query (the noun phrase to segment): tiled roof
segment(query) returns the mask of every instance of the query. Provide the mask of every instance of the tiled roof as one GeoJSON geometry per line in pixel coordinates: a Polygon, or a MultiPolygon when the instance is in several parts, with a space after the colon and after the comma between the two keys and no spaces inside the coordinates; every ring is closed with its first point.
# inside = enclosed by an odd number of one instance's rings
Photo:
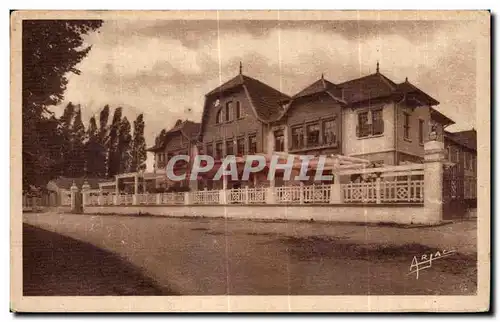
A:
{"type": "Polygon", "coordinates": [[[258,80],[242,74],[240,74],[208,93],[207,96],[217,95],[233,89],[239,86],[243,86],[246,90],[257,115],[262,121],[268,121],[276,119],[283,113],[283,109],[281,105],[283,101],[290,99],[289,96],[258,80]]]}
{"type": "Polygon", "coordinates": [[[398,84],[397,85],[396,92],[406,94],[417,94],[422,96],[428,101],[430,105],[437,105],[440,103],[439,102],[412,84],[407,80],[405,82],[398,84]]]}
{"type": "Polygon", "coordinates": [[[341,101],[341,89],[337,86],[331,82],[327,80],[322,77],[321,78],[302,90],[291,98],[295,99],[321,93],[327,91],[341,101]]]}
{"type": "Polygon", "coordinates": [[[283,108],[281,104],[284,100],[289,100],[289,96],[251,77],[243,76],[245,80],[244,86],[247,88],[250,98],[258,116],[265,121],[270,121],[279,117],[283,112],[283,108]]]}
{"type": "Polygon", "coordinates": [[[431,115],[431,119],[438,121],[440,123],[445,125],[445,126],[449,125],[454,124],[456,123],[445,115],[440,112],[436,109],[431,107],[430,109],[431,115]]]}
{"type": "Polygon", "coordinates": [[[472,150],[477,151],[477,133],[475,129],[470,130],[457,132],[451,132],[445,131],[446,138],[447,138],[460,145],[472,150]]]}
{"type": "Polygon", "coordinates": [[[345,82],[337,85],[344,94],[340,96],[348,103],[355,103],[377,98],[390,96],[395,92],[397,85],[391,80],[380,73],[376,73],[366,76],[345,82]]]}
{"type": "Polygon", "coordinates": [[[110,179],[92,178],[82,178],[84,177],[76,178],[60,177],[51,181],[58,187],[62,189],[66,189],[69,190],[73,183],[74,181],[76,186],[77,186],[80,190],[85,181],[90,185],[91,189],[98,189],[99,187],[98,183],[104,182],[108,182],[109,180],[110,179]]]}

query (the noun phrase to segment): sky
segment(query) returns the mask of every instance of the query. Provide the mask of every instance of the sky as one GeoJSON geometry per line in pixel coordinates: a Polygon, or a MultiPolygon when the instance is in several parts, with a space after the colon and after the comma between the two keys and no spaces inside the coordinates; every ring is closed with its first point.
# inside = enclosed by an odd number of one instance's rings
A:
{"type": "Polygon", "coordinates": [[[206,93],[238,74],[241,60],[244,75],[256,78],[291,96],[320,78],[322,73],[326,79],[334,83],[339,83],[375,72],[377,60],[380,64],[380,72],[396,82],[403,82],[405,78],[440,102],[436,108],[457,122],[450,130],[466,130],[475,127],[476,36],[471,24],[464,21],[311,21],[247,20],[117,20],[104,22],[100,29],[86,37],[86,42],[92,46],[91,53],[76,67],[82,71],[80,75],[69,74],[69,81],[64,101],[53,109],[59,116],[67,102],[80,103],[85,124],[107,104],[113,109],[121,105],[125,116],[132,122],[140,113],[144,113],[146,142],[149,147],[154,143],[154,138],[162,129],[171,127],[177,119],[200,120],[206,93]]]}

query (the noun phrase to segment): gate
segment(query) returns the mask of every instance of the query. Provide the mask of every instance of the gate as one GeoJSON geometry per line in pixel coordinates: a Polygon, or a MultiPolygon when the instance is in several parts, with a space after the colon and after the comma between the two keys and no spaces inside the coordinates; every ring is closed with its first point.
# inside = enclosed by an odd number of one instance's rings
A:
{"type": "Polygon", "coordinates": [[[443,173],[443,219],[448,220],[453,219],[464,218],[466,213],[466,207],[464,195],[464,176],[463,169],[457,164],[450,166],[444,166],[443,173]]]}

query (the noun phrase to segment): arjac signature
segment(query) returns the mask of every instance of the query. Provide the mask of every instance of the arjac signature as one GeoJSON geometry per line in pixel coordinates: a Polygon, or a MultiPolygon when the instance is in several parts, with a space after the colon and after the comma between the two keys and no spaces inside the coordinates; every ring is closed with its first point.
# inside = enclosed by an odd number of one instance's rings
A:
{"type": "Polygon", "coordinates": [[[449,256],[456,252],[455,250],[443,250],[442,252],[438,251],[434,253],[425,254],[421,256],[420,261],[415,255],[413,258],[408,275],[415,273],[418,280],[419,276],[419,272],[428,268],[432,267],[432,262],[439,259],[449,256]]]}

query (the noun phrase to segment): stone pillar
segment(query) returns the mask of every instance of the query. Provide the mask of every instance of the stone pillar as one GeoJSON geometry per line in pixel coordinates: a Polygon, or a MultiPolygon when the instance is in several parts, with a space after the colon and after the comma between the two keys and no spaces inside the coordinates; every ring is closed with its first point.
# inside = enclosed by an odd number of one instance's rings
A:
{"type": "Polygon", "coordinates": [[[137,205],[138,203],[138,176],[137,172],[134,176],[134,190],[133,201],[133,205],[137,205]]]}
{"type": "Polygon", "coordinates": [[[103,205],[103,192],[102,187],[100,187],[99,192],[98,200],[98,204],[99,206],[103,205]]]}
{"type": "Polygon", "coordinates": [[[221,189],[219,192],[219,203],[222,204],[227,204],[227,175],[222,175],[223,183],[222,191],[221,189]]]}
{"type": "Polygon", "coordinates": [[[339,204],[343,203],[342,192],[341,187],[340,178],[339,174],[334,174],[334,180],[331,186],[330,203],[333,204],[339,204]]]}
{"type": "Polygon", "coordinates": [[[89,189],[90,191],[90,186],[86,180],[82,186],[82,203],[84,207],[87,206],[90,201],[90,196],[89,189]]]}
{"type": "Polygon", "coordinates": [[[71,187],[70,186],[71,198],[71,212],[77,212],[78,210],[78,204],[77,206],[78,199],[77,195],[79,191],[78,187],[76,185],[74,181],[71,187]]]}
{"type": "Polygon", "coordinates": [[[275,184],[274,177],[273,179],[269,181],[269,187],[266,188],[266,203],[270,204],[274,204],[276,203],[275,190],[275,184]]]}
{"type": "Polygon", "coordinates": [[[186,205],[190,205],[191,203],[191,196],[190,192],[184,192],[184,204],[186,205]]]}
{"type": "Polygon", "coordinates": [[[245,189],[244,192],[245,199],[244,202],[246,204],[250,203],[249,202],[249,191],[248,191],[249,189],[247,184],[244,189],[245,189]]]}
{"type": "Polygon", "coordinates": [[[113,203],[114,205],[118,205],[119,199],[119,193],[120,195],[119,186],[119,180],[118,176],[116,176],[115,183],[115,193],[113,197],[113,203]]]}
{"type": "Polygon", "coordinates": [[[429,141],[424,144],[424,150],[425,154],[424,161],[424,203],[425,223],[432,224],[436,224],[441,222],[443,218],[443,174],[444,152],[444,146],[443,142],[435,141],[429,141]]]}

